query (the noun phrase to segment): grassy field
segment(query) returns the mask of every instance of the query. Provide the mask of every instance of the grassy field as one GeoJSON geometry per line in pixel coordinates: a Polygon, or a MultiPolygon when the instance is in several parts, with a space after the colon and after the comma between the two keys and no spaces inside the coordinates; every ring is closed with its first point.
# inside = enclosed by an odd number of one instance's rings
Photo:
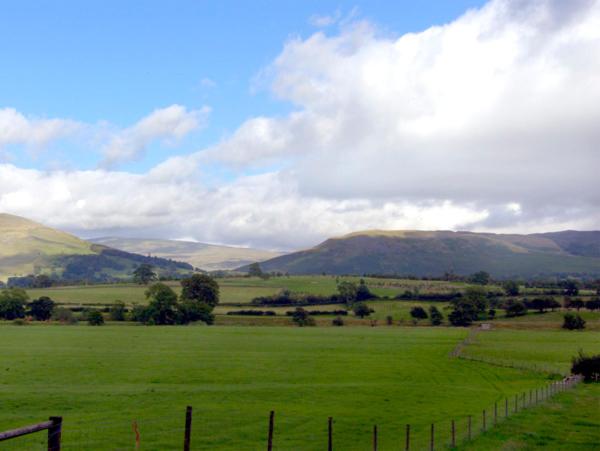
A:
{"type": "MultiPolygon", "coordinates": [[[[465,329],[384,327],[356,328],[149,327],[129,325],[99,327],[46,325],[20,326],[0,325],[1,384],[0,430],[35,422],[56,414],[64,416],[64,449],[111,449],[133,449],[132,420],[138,420],[143,450],[179,449],[182,440],[184,407],[189,404],[195,407],[193,442],[199,449],[264,449],[268,411],[276,410],[275,449],[321,450],[325,446],[327,417],[333,415],[336,449],[369,450],[371,427],[379,425],[381,449],[397,449],[398,438],[406,423],[413,424],[415,450],[425,448],[431,421],[445,425],[449,418],[463,418],[500,399],[543,384],[542,374],[448,358],[449,351],[468,334],[465,329]]],[[[42,449],[43,433],[21,441],[6,442],[18,449],[42,449]]]]}
{"type": "MultiPolygon", "coordinates": [[[[218,279],[221,291],[221,303],[248,303],[257,296],[267,296],[285,289],[298,293],[329,295],[337,293],[337,282],[335,277],[327,276],[293,276],[289,277],[278,277],[265,280],[258,278],[236,278],[218,279]]],[[[44,289],[32,289],[28,290],[30,297],[49,296],[57,302],[68,304],[95,305],[109,304],[117,300],[121,300],[129,304],[146,302],[144,294],[146,287],[133,284],[116,284],[112,285],[96,285],[65,287],[55,287],[44,289]]],[[[407,290],[413,291],[417,289],[420,293],[445,293],[464,290],[467,285],[459,283],[428,281],[417,281],[398,279],[382,279],[366,278],[365,280],[375,295],[393,297],[407,290]]],[[[180,286],[178,282],[168,282],[174,289],[179,290],[180,286]]],[[[360,278],[354,277],[350,277],[342,279],[358,282],[360,278]]]]}
{"type": "MultiPolygon", "coordinates": [[[[521,412],[495,428],[479,437],[473,442],[460,447],[466,450],[534,450],[541,449],[564,450],[588,450],[597,449],[600,437],[600,384],[581,384],[573,391],[561,394],[544,405],[521,412]]],[[[588,331],[584,332],[552,331],[497,330],[478,334],[474,342],[465,349],[465,355],[486,359],[494,359],[497,363],[542,369],[548,369],[568,373],[571,359],[580,349],[587,353],[600,353],[600,332],[588,331]]]]}

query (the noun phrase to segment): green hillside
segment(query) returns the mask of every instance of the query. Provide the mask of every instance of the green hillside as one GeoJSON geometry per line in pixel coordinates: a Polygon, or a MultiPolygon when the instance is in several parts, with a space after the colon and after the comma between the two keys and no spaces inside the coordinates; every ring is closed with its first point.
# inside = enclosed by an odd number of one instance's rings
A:
{"type": "Polygon", "coordinates": [[[189,264],[158,258],[151,258],[87,242],[67,233],[50,228],[21,217],[0,213],[0,281],[6,281],[8,278],[44,274],[63,279],[72,280],[103,281],[125,279],[130,277],[134,269],[141,263],[149,263],[156,267],[159,273],[176,273],[189,272],[193,269],[189,264]]]}
{"type": "Polygon", "coordinates": [[[447,272],[452,272],[458,275],[467,275],[482,270],[488,271],[496,278],[577,275],[600,276],[600,232],[564,232],[528,235],[438,231],[427,232],[415,231],[365,231],[327,240],[314,248],[278,257],[260,264],[264,271],[280,271],[292,274],[394,274],[406,276],[440,276],[447,272]]]}
{"type": "Polygon", "coordinates": [[[217,245],[185,241],[148,239],[124,238],[114,237],[103,237],[90,240],[95,243],[105,245],[120,250],[145,255],[150,255],[187,262],[197,268],[208,271],[233,269],[246,264],[263,261],[281,255],[280,253],[265,250],[217,245]]]}

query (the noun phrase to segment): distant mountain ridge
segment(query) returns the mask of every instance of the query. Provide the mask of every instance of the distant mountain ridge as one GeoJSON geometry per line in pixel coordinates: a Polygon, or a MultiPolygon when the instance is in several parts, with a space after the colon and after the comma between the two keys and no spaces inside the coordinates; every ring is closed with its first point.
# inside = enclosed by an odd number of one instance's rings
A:
{"type": "Polygon", "coordinates": [[[525,235],[443,231],[392,231],[372,230],[353,233],[341,237],[329,239],[310,249],[281,256],[261,263],[263,271],[279,271],[294,274],[389,274],[422,276],[440,276],[447,272],[452,272],[458,275],[468,275],[483,269],[498,278],[519,277],[530,278],[534,277],[575,275],[600,276],[600,231],[583,232],[568,231],[525,235]]]}
{"type": "Polygon", "coordinates": [[[106,281],[128,279],[139,264],[146,263],[153,265],[158,273],[164,275],[173,275],[193,272],[193,268],[190,264],[161,258],[150,258],[146,256],[125,252],[105,246],[91,243],[69,234],[18,216],[0,213],[0,280],[6,280],[11,277],[20,277],[43,274],[66,280],[106,281]]]}
{"type": "Polygon", "coordinates": [[[217,245],[187,241],[109,237],[92,238],[88,241],[126,251],[141,254],[173,259],[186,262],[200,269],[209,271],[234,269],[240,266],[255,262],[259,262],[282,255],[280,253],[266,250],[217,245]]]}

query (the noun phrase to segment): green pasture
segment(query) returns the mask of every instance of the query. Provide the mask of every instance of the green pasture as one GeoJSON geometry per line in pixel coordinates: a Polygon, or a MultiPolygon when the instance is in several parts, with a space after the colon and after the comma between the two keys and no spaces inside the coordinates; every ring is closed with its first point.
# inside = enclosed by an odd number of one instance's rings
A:
{"type": "MultiPolygon", "coordinates": [[[[466,329],[382,327],[369,328],[215,327],[192,326],[169,327],[125,325],[100,327],[48,325],[18,326],[6,323],[0,325],[0,430],[29,424],[57,414],[64,417],[64,450],[134,449],[133,421],[138,422],[142,450],[181,449],[185,405],[194,405],[193,449],[230,450],[265,449],[268,412],[275,409],[275,450],[323,450],[326,444],[327,417],[333,416],[335,449],[362,450],[370,448],[372,426],[377,423],[380,433],[380,450],[397,449],[406,423],[413,425],[413,449],[425,449],[431,421],[440,427],[439,444],[448,439],[448,419],[463,419],[496,401],[543,384],[547,379],[538,373],[448,357],[451,351],[468,334],[466,329]]],[[[43,433],[7,443],[2,449],[43,449],[43,433]]]]}
{"type": "MultiPolygon", "coordinates": [[[[221,303],[231,304],[248,303],[255,297],[271,295],[286,289],[296,293],[324,295],[330,295],[337,292],[337,278],[332,276],[291,276],[289,277],[274,277],[266,280],[259,278],[231,278],[217,279],[221,292],[221,303]]],[[[121,284],[91,285],[65,287],[54,287],[42,289],[31,289],[27,290],[32,299],[41,296],[48,296],[57,302],[66,304],[89,305],[107,305],[119,299],[128,304],[136,303],[141,304],[146,302],[144,294],[146,287],[134,284],[121,284]]],[[[423,281],[395,279],[364,278],[373,293],[378,296],[391,298],[407,290],[416,291],[422,294],[439,294],[465,290],[466,284],[432,281],[423,281]]],[[[175,289],[179,290],[179,282],[166,282],[175,289]]],[[[347,277],[340,280],[349,280],[358,283],[359,277],[347,277]]]]}
{"type": "MultiPolygon", "coordinates": [[[[580,384],[576,389],[559,395],[540,406],[528,409],[510,418],[495,428],[478,437],[475,441],[460,447],[466,450],[538,450],[542,449],[563,450],[597,450],[600,437],[600,384],[580,384]]],[[[569,373],[571,359],[581,350],[590,354],[600,353],[600,332],[592,331],[573,332],[558,330],[497,330],[479,333],[473,343],[465,348],[464,355],[496,362],[500,364],[569,373]]]]}

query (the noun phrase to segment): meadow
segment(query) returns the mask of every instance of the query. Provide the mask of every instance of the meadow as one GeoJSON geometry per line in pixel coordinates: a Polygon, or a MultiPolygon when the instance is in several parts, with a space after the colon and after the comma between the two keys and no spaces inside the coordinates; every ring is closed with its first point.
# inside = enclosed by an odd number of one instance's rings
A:
{"type": "MultiPolygon", "coordinates": [[[[541,449],[564,450],[589,450],[598,449],[598,441],[600,437],[600,384],[581,384],[575,390],[560,394],[543,405],[519,413],[459,449],[465,450],[504,449],[532,450],[541,449]]],[[[600,332],[570,332],[559,330],[496,330],[478,334],[474,342],[465,348],[464,355],[492,361],[502,365],[551,370],[565,374],[569,373],[571,358],[581,350],[589,354],[600,353],[600,332]]]]}
{"type": "MultiPolygon", "coordinates": [[[[255,297],[275,294],[282,290],[288,290],[297,293],[324,295],[331,295],[337,293],[337,278],[330,276],[291,276],[289,277],[274,277],[266,280],[259,278],[249,278],[243,277],[218,279],[220,290],[221,304],[241,304],[248,303],[255,297]]],[[[90,305],[107,305],[118,299],[130,304],[135,303],[142,304],[146,302],[144,293],[147,287],[134,284],[121,284],[89,285],[45,288],[27,290],[32,299],[41,296],[48,296],[57,302],[67,304],[90,305]]],[[[366,283],[374,294],[382,297],[387,296],[391,298],[408,290],[416,290],[421,293],[445,293],[464,290],[467,285],[463,283],[455,283],[436,281],[423,281],[400,279],[387,279],[365,278],[366,283]]],[[[176,290],[180,289],[179,283],[175,281],[165,282],[176,290]]],[[[341,280],[358,282],[361,278],[355,277],[345,277],[341,280]]]]}
{"type": "MultiPolygon", "coordinates": [[[[322,450],[326,442],[327,417],[333,416],[335,449],[368,450],[374,423],[380,428],[380,449],[398,449],[405,423],[413,427],[413,450],[426,448],[429,424],[436,421],[440,428],[440,443],[448,439],[449,418],[461,419],[504,397],[543,385],[548,379],[543,374],[452,358],[448,354],[468,334],[466,329],[385,327],[368,328],[212,327],[149,327],[130,325],[110,325],[102,327],[47,325],[16,326],[7,324],[0,325],[1,384],[0,430],[39,421],[51,415],[64,416],[64,449],[109,449],[133,449],[132,420],[138,422],[143,450],[177,449],[182,445],[184,408],[188,404],[195,407],[192,442],[199,449],[264,449],[269,410],[276,410],[275,449],[322,450]]],[[[43,449],[43,433],[6,443],[5,449],[43,449]]]]}

